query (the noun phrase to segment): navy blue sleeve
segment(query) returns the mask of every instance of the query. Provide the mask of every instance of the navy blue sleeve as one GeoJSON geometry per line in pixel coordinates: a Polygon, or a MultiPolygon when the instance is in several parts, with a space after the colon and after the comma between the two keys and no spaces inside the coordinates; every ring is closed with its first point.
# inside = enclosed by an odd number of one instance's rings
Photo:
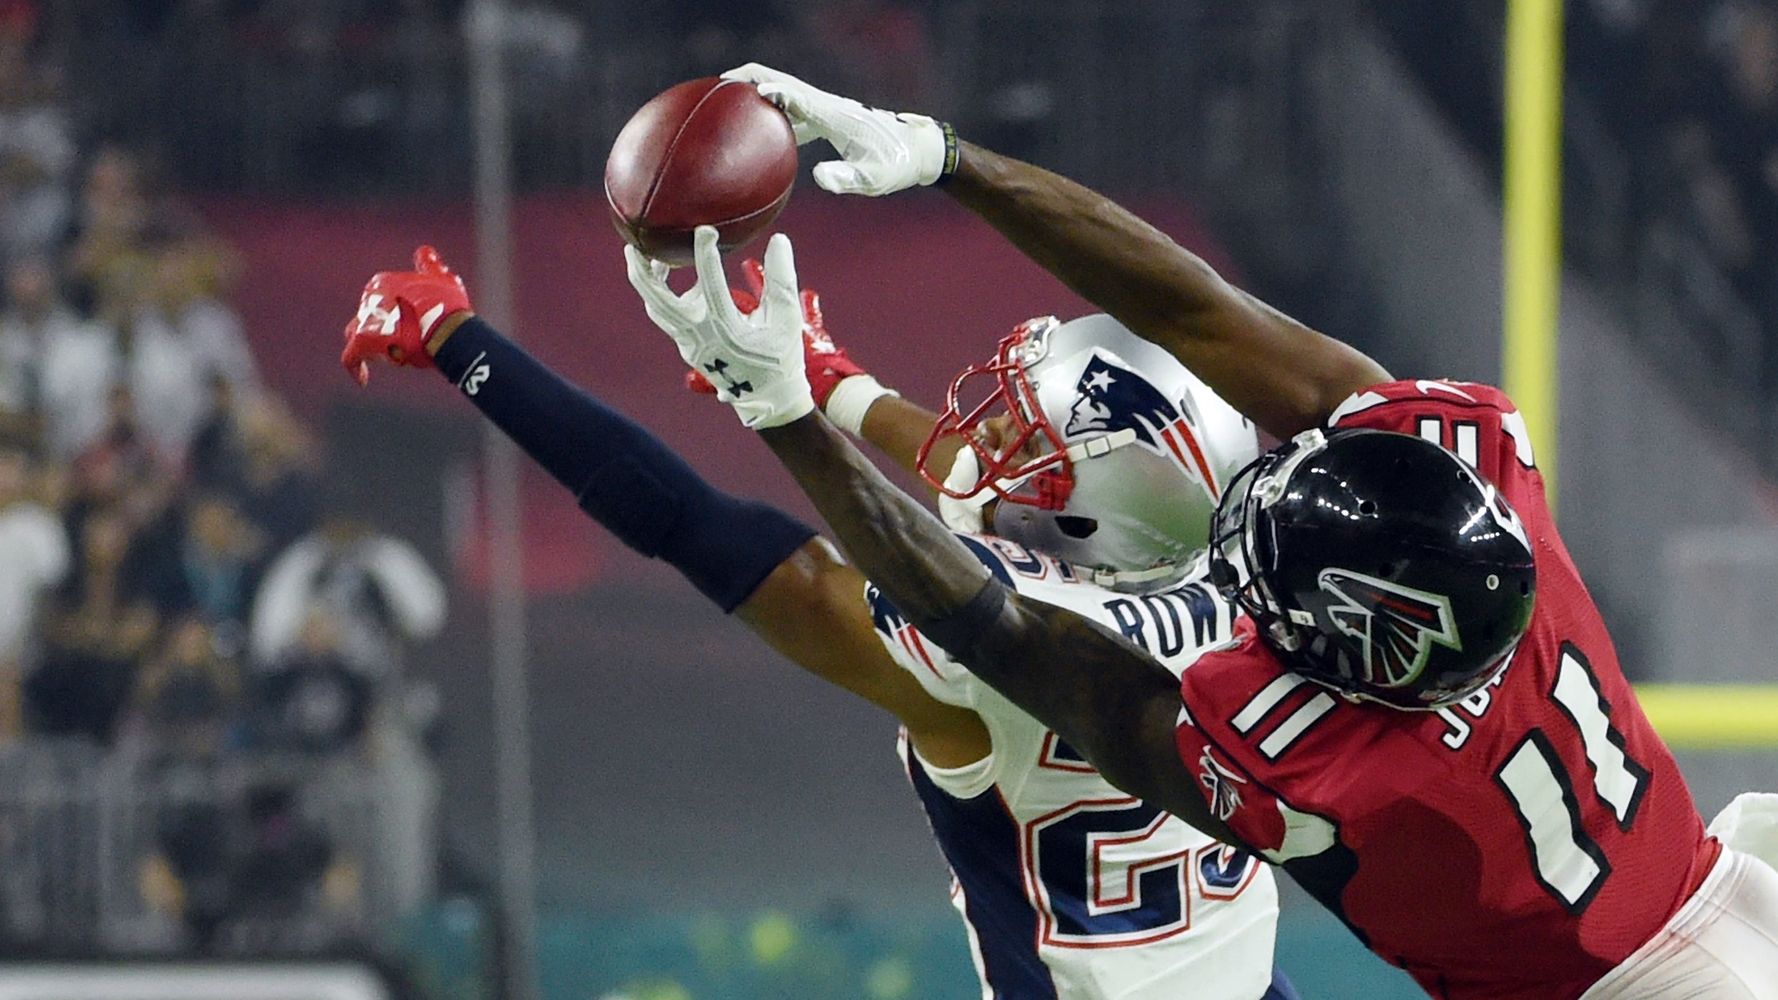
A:
{"type": "Polygon", "coordinates": [[[675,566],[699,590],[728,613],[742,603],[768,574],[815,534],[814,530],[773,507],[729,496],[702,479],[685,461],[645,429],[562,378],[479,318],[470,318],[455,331],[435,356],[436,365],[487,417],[575,496],[581,508],[632,549],[675,566]]]}

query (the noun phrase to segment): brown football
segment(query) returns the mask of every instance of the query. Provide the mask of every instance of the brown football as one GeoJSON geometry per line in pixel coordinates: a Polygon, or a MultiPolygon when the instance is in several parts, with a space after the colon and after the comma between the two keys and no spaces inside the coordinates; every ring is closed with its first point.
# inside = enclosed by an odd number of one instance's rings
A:
{"type": "Polygon", "coordinates": [[[753,84],[710,77],[680,83],[651,99],[627,122],[614,141],[605,171],[605,190],[613,222],[622,236],[649,256],[677,266],[691,263],[694,228],[703,225],[717,226],[724,251],[749,243],[769,227],[791,195],[797,169],[796,143],[788,118],[758,94],[753,84]]]}

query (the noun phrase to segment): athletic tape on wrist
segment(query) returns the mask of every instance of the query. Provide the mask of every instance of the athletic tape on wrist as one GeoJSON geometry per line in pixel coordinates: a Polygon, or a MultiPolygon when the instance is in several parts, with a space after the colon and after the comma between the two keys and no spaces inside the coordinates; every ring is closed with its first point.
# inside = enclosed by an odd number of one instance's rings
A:
{"type": "Polygon", "coordinates": [[[979,637],[991,628],[999,618],[1007,600],[1007,587],[990,576],[979,591],[960,609],[944,618],[929,622],[916,622],[919,632],[960,662],[968,666],[968,655],[979,637]]]}
{"type": "Polygon", "coordinates": [[[878,400],[886,396],[900,396],[898,392],[882,385],[873,377],[867,374],[858,374],[842,379],[830,392],[823,408],[825,414],[832,423],[854,436],[862,436],[864,420],[870,408],[878,400]]]}
{"type": "Polygon", "coordinates": [[[958,136],[953,125],[943,121],[937,122],[943,134],[945,148],[942,168],[935,184],[941,185],[954,175],[960,160],[960,149],[958,136]]]}

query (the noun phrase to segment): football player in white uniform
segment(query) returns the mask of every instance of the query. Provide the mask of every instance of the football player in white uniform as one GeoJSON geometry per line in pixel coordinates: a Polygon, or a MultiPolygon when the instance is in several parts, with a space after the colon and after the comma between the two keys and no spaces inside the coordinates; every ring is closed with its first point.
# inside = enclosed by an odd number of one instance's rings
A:
{"type": "MultiPolygon", "coordinates": [[[[437,369],[575,495],[583,509],[635,550],[671,562],[698,588],[802,667],[891,711],[900,719],[902,760],[954,875],[953,901],[964,918],[984,997],[1286,999],[1295,994],[1271,968],[1277,897],[1269,868],[1108,785],[1081,757],[926,641],[824,540],[780,512],[716,492],[647,432],[567,383],[473,315],[462,283],[424,247],[412,272],[383,272],[367,285],[341,361],[363,380],[372,358],[437,369]]],[[[814,300],[752,301],[715,275],[700,285],[723,290],[707,300],[672,295],[657,267],[632,256],[631,275],[658,324],[702,323],[699,313],[803,325],[806,363],[827,412],[910,468],[943,470],[944,509],[953,525],[995,531],[962,536],[992,572],[1031,597],[1088,615],[1127,635],[1177,671],[1202,647],[1226,639],[1233,615],[1214,589],[1189,578],[1220,486],[1257,452],[1253,430],[1179,364],[1106,317],[1031,321],[1004,340],[995,361],[961,375],[942,420],[888,392],[831,346],[814,300]],[[963,413],[959,393],[977,377],[994,386],[986,402],[963,413]]],[[[723,371],[688,361],[730,399],[723,371]]],[[[789,264],[776,250],[765,268],[789,264]]]]}

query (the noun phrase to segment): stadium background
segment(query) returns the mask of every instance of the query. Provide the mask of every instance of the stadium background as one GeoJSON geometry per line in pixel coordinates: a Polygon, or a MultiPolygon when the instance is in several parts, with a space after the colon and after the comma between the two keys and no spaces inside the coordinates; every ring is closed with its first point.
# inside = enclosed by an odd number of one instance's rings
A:
{"type": "MultiPolygon", "coordinates": [[[[483,477],[484,441],[472,415],[439,380],[385,371],[358,393],[334,366],[338,334],[365,276],[434,241],[479,290],[511,273],[512,331],[554,364],[646,422],[720,484],[807,512],[766,452],[716,406],[681,394],[676,360],[633,302],[597,185],[609,139],[636,106],[667,84],[756,58],[879,105],[932,111],[974,138],[1110,190],[1265,297],[1406,373],[1498,381],[1503,317],[1501,238],[1506,4],[1411,0],[920,0],[514,1],[478,36],[462,0],[0,0],[0,470],[35,455],[26,484],[0,479],[0,660],[7,669],[0,769],[0,949],[17,960],[364,958],[419,997],[964,997],[976,995],[940,861],[895,761],[889,720],[787,667],[662,570],[614,546],[530,469],[518,477],[526,728],[515,728],[489,665],[512,654],[498,538],[503,483],[483,477]],[[474,37],[497,47],[510,130],[511,258],[487,256],[488,172],[478,172],[474,37]],[[529,797],[496,781],[528,727],[529,797]],[[63,573],[34,556],[56,533],[73,542],[63,573]],[[430,598],[403,605],[377,579],[430,598]]],[[[1640,682],[1770,683],[1769,598],[1778,583],[1778,299],[1778,4],[1741,0],[1568,0],[1560,426],[1562,527],[1640,682]]],[[[1021,318],[1086,308],[939,195],[875,202],[824,197],[805,181],[782,222],[840,340],[886,381],[925,401],[1021,318]]],[[[1279,959],[1311,998],[1415,995],[1304,897],[1287,898],[1279,959]]],[[[1738,789],[1771,785],[1771,752],[1738,745],[1681,751],[1707,815],[1738,789]]],[[[1713,727],[1682,718],[1682,743],[1704,742],[1713,727]]]]}

